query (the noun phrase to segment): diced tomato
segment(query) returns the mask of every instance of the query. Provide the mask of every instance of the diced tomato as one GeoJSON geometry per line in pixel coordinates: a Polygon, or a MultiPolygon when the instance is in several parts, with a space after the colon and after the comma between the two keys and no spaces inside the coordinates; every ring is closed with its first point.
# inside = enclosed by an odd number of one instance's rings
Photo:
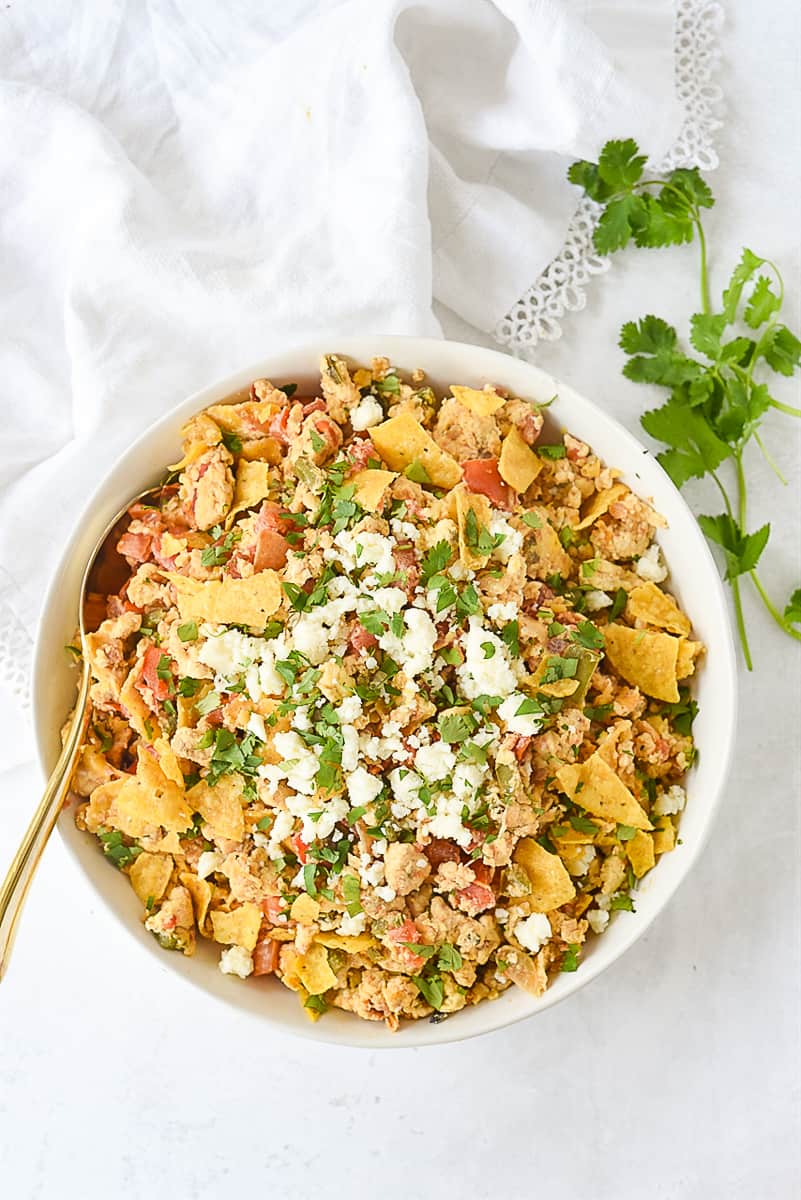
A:
{"type": "Polygon", "coordinates": [[[143,532],[133,533],[127,530],[119,540],[116,547],[118,552],[125,557],[137,562],[145,562],[150,558],[153,542],[151,535],[143,532]]]}
{"type": "Polygon", "coordinates": [[[359,622],[355,622],[349,634],[349,645],[352,650],[358,653],[361,649],[371,649],[378,645],[376,637],[362,626],[359,622]]]}
{"type": "Polygon", "coordinates": [[[419,581],[420,575],[420,568],[414,547],[396,546],[393,551],[393,555],[397,570],[405,575],[405,581],[396,585],[403,587],[411,597],[419,581]]]}
{"type": "Polygon", "coordinates": [[[316,398],[302,404],[302,409],[304,416],[308,415],[315,412],[326,412],[326,405],[324,400],[320,398],[316,398]]]}
{"type": "Polygon", "coordinates": [[[421,933],[411,919],[407,919],[399,926],[387,932],[387,938],[393,945],[393,955],[405,966],[410,969],[419,970],[425,962],[424,956],[418,955],[408,946],[403,943],[422,943],[421,933]]]}
{"type": "Polygon", "coordinates": [[[494,875],[494,869],[481,861],[472,861],[470,866],[475,876],[475,881],[482,884],[491,885],[494,875]]]}
{"type": "Polygon", "coordinates": [[[290,444],[287,430],[291,406],[288,404],[278,411],[272,418],[269,425],[269,435],[281,444],[286,445],[290,444]]]}
{"type": "Polygon", "coordinates": [[[305,865],[307,861],[307,853],[308,847],[300,834],[296,834],[289,838],[301,865],[305,865]]]}
{"type": "Polygon", "coordinates": [[[145,685],[150,689],[157,700],[161,701],[169,697],[170,691],[168,680],[160,678],[157,672],[162,655],[161,648],[154,646],[149,646],[145,654],[143,660],[141,678],[145,685]]]}
{"type": "Polygon", "coordinates": [[[519,433],[523,439],[529,446],[533,446],[537,440],[543,428],[544,420],[542,413],[535,409],[528,413],[520,420],[515,423],[519,433]]]}
{"type": "Polygon", "coordinates": [[[266,529],[283,534],[299,531],[302,527],[293,518],[292,514],[273,501],[265,500],[258,514],[254,523],[256,530],[266,529]]]}
{"type": "Polygon", "coordinates": [[[313,455],[314,461],[320,464],[341,446],[343,437],[341,428],[327,416],[322,415],[313,419],[313,427],[326,444],[319,451],[315,451],[313,455]]]}
{"type": "Polygon", "coordinates": [[[455,893],[455,899],[458,906],[461,910],[472,916],[493,906],[495,902],[495,897],[491,888],[481,883],[475,882],[455,893]]]}
{"type": "Polygon", "coordinates": [[[281,943],[266,936],[258,941],[253,952],[253,976],[260,976],[274,973],[279,962],[281,943]]]}
{"type": "Polygon", "coordinates": [[[504,507],[510,507],[510,489],[500,476],[497,459],[491,458],[465,460],[461,465],[466,486],[473,492],[484,495],[495,504],[504,507]]]}
{"type": "Polygon", "coordinates": [[[260,529],[257,534],[256,547],[253,561],[254,569],[257,573],[268,569],[279,570],[285,566],[289,550],[289,542],[281,534],[269,529],[260,529]]]}
{"type": "Polygon", "coordinates": [[[444,862],[458,862],[461,856],[459,848],[454,842],[439,838],[435,838],[422,849],[432,866],[436,868],[444,862]]]}
{"type": "Polygon", "coordinates": [[[350,470],[351,474],[366,468],[368,461],[372,458],[376,460],[378,456],[372,441],[369,437],[353,438],[347,449],[346,456],[352,465],[350,470]]]}
{"type": "Polygon", "coordinates": [[[278,923],[278,918],[286,912],[284,904],[283,898],[279,896],[269,896],[262,900],[260,905],[263,913],[267,920],[274,924],[278,923]]]}

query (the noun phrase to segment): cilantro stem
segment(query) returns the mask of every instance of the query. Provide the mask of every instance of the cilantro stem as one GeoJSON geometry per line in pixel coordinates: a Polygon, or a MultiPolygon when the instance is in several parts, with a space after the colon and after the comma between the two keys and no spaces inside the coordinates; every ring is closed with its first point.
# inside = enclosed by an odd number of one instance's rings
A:
{"type": "Polygon", "coordinates": [[[702,310],[704,314],[709,314],[711,310],[711,304],[708,273],[707,246],[702,223],[699,213],[695,209],[694,221],[698,234],[700,249],[700,277],[702,310]]]}
{"type": "MultiPolygon", "coordinates": [[[[732,593],[737,628],[746,666],[749,671],[753,670],[753,663],[745,624],[739,578],[735,576],[729,580],[732,593]]],[[[720,491],[728,517],[733,518],[732,508],[727,491],[717,473],[712,469],[709,473],[720,491]]],[[[740,510],[744,510],[744,499],[741,491],[740,496],[740,510]]],[[[738,457],[738,463],[741,472],[742,468],[738,457]]]]}
{"type": "Polygon", "coordinates": [[[783,631],[799,641],[801,641],[801,632],[792,626],[789,622],[785,620],[772,603],[762,584],[756,571],[751,571],[750,576],[767,610],[775,622],[783,631]]]}
{"type": "Polygon", "coordinates": [[[753,436],[766,462],[783,485],[787,486],[788,481],[784,476],[759,435],[758,431],[754,430],[753,436]]]}
{"type": "Polygon", "coordinates": [[[772,398],[770,399],[770,406],[790,416],[801,417],[801,409],[785,404],[772,398]]]}

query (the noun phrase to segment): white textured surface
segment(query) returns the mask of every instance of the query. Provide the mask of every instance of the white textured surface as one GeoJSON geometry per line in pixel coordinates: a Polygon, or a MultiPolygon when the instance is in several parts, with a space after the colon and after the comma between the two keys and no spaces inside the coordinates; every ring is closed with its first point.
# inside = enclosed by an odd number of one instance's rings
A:
{"type": "MultiPolygon", "coordinates": [[[[559,1009],[480,1041],[435,1050],[375,1055],[288,1042],[229,1016],[202,996],[181,991],[170,975],[130,947],[56,842],[50,847],[27,910],[11,971],[0,990],[0,1192],[10,1198],[166,1200],[251,1193],[312,1200],[337,1194],[396,1197],[549,1195],[550,1200],[641,1200],[791,1199],[798,1191],[799,934],[797,881],[801,654],[748,603],[758,670],[743,685],[740,745],[730,791],[713,839],[695,873],[654,928],[614,969],[559,1009]]],[[[723,81],[730,111],[718,142],[721,166],[712,182],[719,201],[709,222],[718,282],[745,243],[781,262],[788,285],[791,324],[799,325],[799,56],[798,5],[784,0],[767,22],[764,7],[739,0],[729,5],[723,81]]],[[[544,350],[537,361],[607,406],[633,428],[648,393],[620,379],[616,335],[621,321],[650,308],[681,320],[696,297],[689,287],[693,251],[628,256],[592,289],[585,313],[572,318],[561,342],[544,350]]],[[[752,520],[774,519],[775,536],[763,573],[776,596],[784,596],[801,578],[798,525],[788,519],[801,503],[798,429],[778,418],[767,421],[766,437],[791,485],[784,490],[755,460],[752,520]]],[[[22,766],[1,776],[0,845],[15,841],[38,785],[32,770],[22,766]]],[[[3,735],[26,758],[23,723],[3,735]]],[[[801,404],[798,385],[782,387],[781,398],[801,404]]]]}

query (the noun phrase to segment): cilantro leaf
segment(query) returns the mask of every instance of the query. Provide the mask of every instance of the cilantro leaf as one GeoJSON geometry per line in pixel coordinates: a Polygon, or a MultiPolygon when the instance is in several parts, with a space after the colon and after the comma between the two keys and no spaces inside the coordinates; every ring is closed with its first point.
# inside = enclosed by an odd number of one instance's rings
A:
{"type": "Polygon", "coordinates": [[[764,263],[764,259],[760,258],[747,248],[743,248],[741,260],[733,271],[728,287],[723,291],[723,312],[727,322],[731,324],[735,320],[743,289],[753,276],[756,270],[764,263]]]}
{"type": "Polygon", "coordinates": [[[679,488],[690,478],[702,476],[710,471],[714,471],[731,453],[731,448],[718,437],[703,414],[671,396],[662,407],[645,413],[641,418],[642,427],[654,438],[667,444],[671,449],[658,455],[658,459],[679,488]]]}
{"type": "Polygon", "coordinates": [[[647,157],[638,153],[638,146],[634,138],[609,140],[605,145],[599,157],[598,174],[605,184],[616,191],[628,190],[640,180],[647,157]]]}
{"type": "Polygon", "coordinates": [[[763,350],[763,356],[770,367],[778,373],[787,376],[791,376],[796,368],[801,364],[801,342],[785,325],[778,325],[771,330],[763,350]]]}
{"type": "Polygon", "coordinates": [[[477,728],[477,722],[470,712],[453,712],[442,715],[439,719],[438,726],[442,742],[451,743],[462,742],[470,738],[477,728]]]}
{"type": "Polygon", "coordinates": [[[428,976],[416,975],[411,978],[418,990],[430,1006],[439,1012],[444,1000],[444,986],[441,977],[437,975],[428,976]]]}
{"type": "Polygon", "coordinates": [[[786,620],[794,624],[801,624],[801,587],[793,592],[787,605],[785,606],[783,615],[786,620]]]}
{"type": "Polygon", "coordinates": [[[727,564],[726,579],[730,580],[754,570],[770,536],[770,524],[765,524],[752,534],[744,534],[735,520],[728,514],[720,514],[716,516],[699,515],[698,522],[707,538],[723,549],[727,564]]]}
{"type": "Polygon", "coordinates": [[[771,280],[766,275],[759,275],[743,315],[744,322],[751,328],[755,329],[766,322],[780,307],[781,303],[779,296],[773,290],[771,280]]]}
{"type": "Polygon", "coordinates": [[[431,578],[445,570],[453,556],[453,549],[448,541],[441,540],[429,549],[423,557],[421,565],[421,585],[426,586],[431,578]]]}

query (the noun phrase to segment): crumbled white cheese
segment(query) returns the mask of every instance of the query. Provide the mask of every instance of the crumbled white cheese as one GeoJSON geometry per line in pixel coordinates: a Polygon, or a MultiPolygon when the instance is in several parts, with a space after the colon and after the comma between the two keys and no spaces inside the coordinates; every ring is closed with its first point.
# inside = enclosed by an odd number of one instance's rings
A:
{"type": "Polygon", "coordinates": [[[204,851],[199,856],[196,868],[196,873],[199,879],[206,879],[209,875],[218,870],[223,860],[223,855],[215,851],[204,851]]]}
{"type": "Polygon", "coordinates": [[[361,432],[383,422],[384,416],[380,403],[373,396],[367,395],[350,412],[351,425],[354,431],[361,432]]]}
{"type": "Polygon", "coordinates": [[[463,826],[461,816],[464,805],[464,800],[458,797],[445,795],[438,798],[436,811],[433,817],[428,819],[423,818],[421,823],[432,837],[455,840],[463,849],[470,844],[474,833],[463,826]]]}
{"type": "Polygon", "coordinates": [[[394,539],[388,538],[376,532],[343,530],[334,539],[334,547],[324,552],[324,558],[341,563],[347,571],[353,571],[356,567],[373,566],[376,574],[389,574],[395,571],[395,562],[393,556],[394,539]]]}
{"type": "Polygon", "coordinates": [[[465,661],[456,668],[462,694],[468,699],[474,699],[482,694],[506,696],[515,690],[517,681],[508,659],[507,648],[499,637],[484,627],[480,619],[471,615],[467,634],[463,641],[465,661]],[[492,645],[493,651],[491,657],[487,657],[483,648],[486,644],[492,645]]]}
{"type": "Polygon", "coordinates": [[[384,878],[385,866],[383,861],[377,861],[365,869],[360,870],[363,881],[374,887],[379,886],[384,878]]]}
{"type": "Polygon", "coordinates": [[[612,605],[614,599],[605,592],[597,589],[593,589],[585,593],[584,599],[587,611],[594,612],[612,605]]]}
{"type": "Polygon", "coordinates": [[[519,617],[519,610],[517,605],[513,601],[508,602],[500,602],[490,605],[487,610],[487,615],[490,620],[498,624],[504,624],[519,617]]]}
{"type": "Polygon", "coordinates": [[[403,768],[394,768],[389,775],[389,782],[394,796],[393,813],[396,817],[405,816],[417,808],[419,802],[418,797],[419,790],[423,785],[423,779],[416,773],[403,768]]]}
{"type": "Polygon", "coordinates": [[[570,874],[577,877],[583,876],[589,868],[596,855],[596,851],[594,846],[588,844],[584,847],[572,857],[571,862],[568,868],[570,874]]]}
{"type": "Polygon", "coordinates": [[[256,736],[261,742],[267,742],[267,736],[264,718],[260,713],[253,712],[250,716],[246,727],[248,731],[256,736]]]}
{"type": "Polygon", "coordinates": [[[597,934],[603,933],[609,923],[609,913],[599,908],[594,908],[587,911],[586,915],[588,923],[592,931],[597,934]]]}
{"type": "Polygon", "coordinates": [[[294,648],[302,654],[314,665],[320,665],[329,655],[329,629],[324,625],[319,610],[308,614],[301,613],[291,629],[294,648]]]}
{"type": "Polygon", "coordinates": [[[502,535],[503,541],[496,547],[492,554],[503,562],[507,562],[512,555],[520,552],[523,542],[523,534],[514,528],[502,517],[496,515],[490,520],[489,529],[490,534],[494,536],[502,535]]]}
{"type": "MultiPolygon", "coordinates": [[[[221,633],[208,636],[198,649],[197,656],[200,661],[214,670],[219,676],[227,678],[243,670],[251,663],[260,659],[262,650],[266,644],[264,640],[248,636],[237,630],[227,630],[221,633]]],[[[207,631],[205,626],[202,632],[207,631]]]]}
{"type": "Polygon", "coordinates": [[[454,770],[452,786],[454,794],[464,801],[472,799],[477,791],[482,786],[488,767],[472,763],[459,763],[454,770]]]}
{"type": "Polygon", "coordinates": [[[531,915],[516,924],[513,931],[516,938],[521,945],[535,955],[552,935],[552,928],[546,915],[541,913],[532,913],[531,915]]]}
{"type": "Polygon", "coordinates": [[[363,705],[359,696],[354,694],[343,698],[339,703],[337,707],[338,714],[342,722],[351,724],[362,715],[363,709],[363,705]]]}
{"type": "Polygon", "coordinates": [[[392,518],[390,522],[390,528],[392,533],[399,542],[409,541],[415,543],[420,539],[420,531],[417,526],[407,521],[404,521],[398,518],[392,518]]]}
{"type": "Polygon", "coordinates": [[[346,913],[342,915],[340,922],[336,929],[337,933],[344,936],[356,936],[364,931],[368,914],[361,912],[352,917],[346,913]]]}
{"type": "Polygon", "coordinates": [[[359,736],[357,730],[351,725],[342,724],[341,729],[343,737],[343,744],[341,758],[342,769],[346,772],[354,772],[359,764],[359,736]]]}
{"type": "Polygon", "coordinates": [[[403,669],[407,677],[413,677],[430,668],[433,662],[433,649],[438,636],[436,627],[428,614],[419,608],[407,608],[404,614],[405,631],[402,638],[398,638],[389,630],[379,637],[379,644],[403,669]]]}
{"type": "Polygon", "coordinates": [[[453,751],[447,743],[440,741],[421,747],[416,752],[414,761],[417,772],[428,782],[437,782],[446,778],[452,771],[456,763],[456,757],[453,751]]]}
{"type": "MultiPolygon", "coordinates": [[[[315,777],[319,768],[319,760],[313,748],[307,747],[305,743],[295,731],[278,732],[274,737],[273,745],[281,760],[280,767],[290,787],[303,795],[312,796],[315,790],[315,777]]],[[[265,766],[259,769],[260,776],[265,770],[265,766]]]]}
{"type": "Polygon", "coordinates": [[[375,895],[386,902],[392,902],[396,897],[396,893],[394,889],[388,885],[374,887],[375,895]]]}
{"type": "Polygon", "coordinates": [[[254,966],[252,957],[244,947],[235,944],[222,951],[219,963],[219,969],[223,974],[234,975],[244,979],[252,974],[254,966]]]}
{"type": "Polygon", "coordinates": [[[514,692],[503,701],[496,710],[497,714],[505,724],[508,731],[523,736],[533,736],[541,730],[542,718],[539,714],[529,713],[518,714],[518,710],[528,698],[523,693],[514,692]]]}
{"type": "Polygon", "coordinates": [[[276,810],[273,822],[270,827],[266,847],[268,855],[272,861],[282,857],[284,852],[281,844],[292,832],[294,825],[294,817],[288,812],[281,810],[276,810]]]}
{"type": "Polygon", "coordinates": [[[367,771],[364,767],[358,766],[355,770],[346,776],[346,784],[351,807],[367,807],[377,798],[383,786],[381,780],[367,771]]]}
{"type": "Polygon", "coordinates": [[[667,578],[668,572],[659,546],[654,541],[640,557],[635,565],[635,571],[641,578],[659,584],[667,578]]]}
{"type": "Polygon", "coordinates": [[[680,785],[674,784],[667,791],[657,796],[652,809],[653,814],[659,816],[672,815],[683,811],[686,803],[686,790],[680,785]]]}

